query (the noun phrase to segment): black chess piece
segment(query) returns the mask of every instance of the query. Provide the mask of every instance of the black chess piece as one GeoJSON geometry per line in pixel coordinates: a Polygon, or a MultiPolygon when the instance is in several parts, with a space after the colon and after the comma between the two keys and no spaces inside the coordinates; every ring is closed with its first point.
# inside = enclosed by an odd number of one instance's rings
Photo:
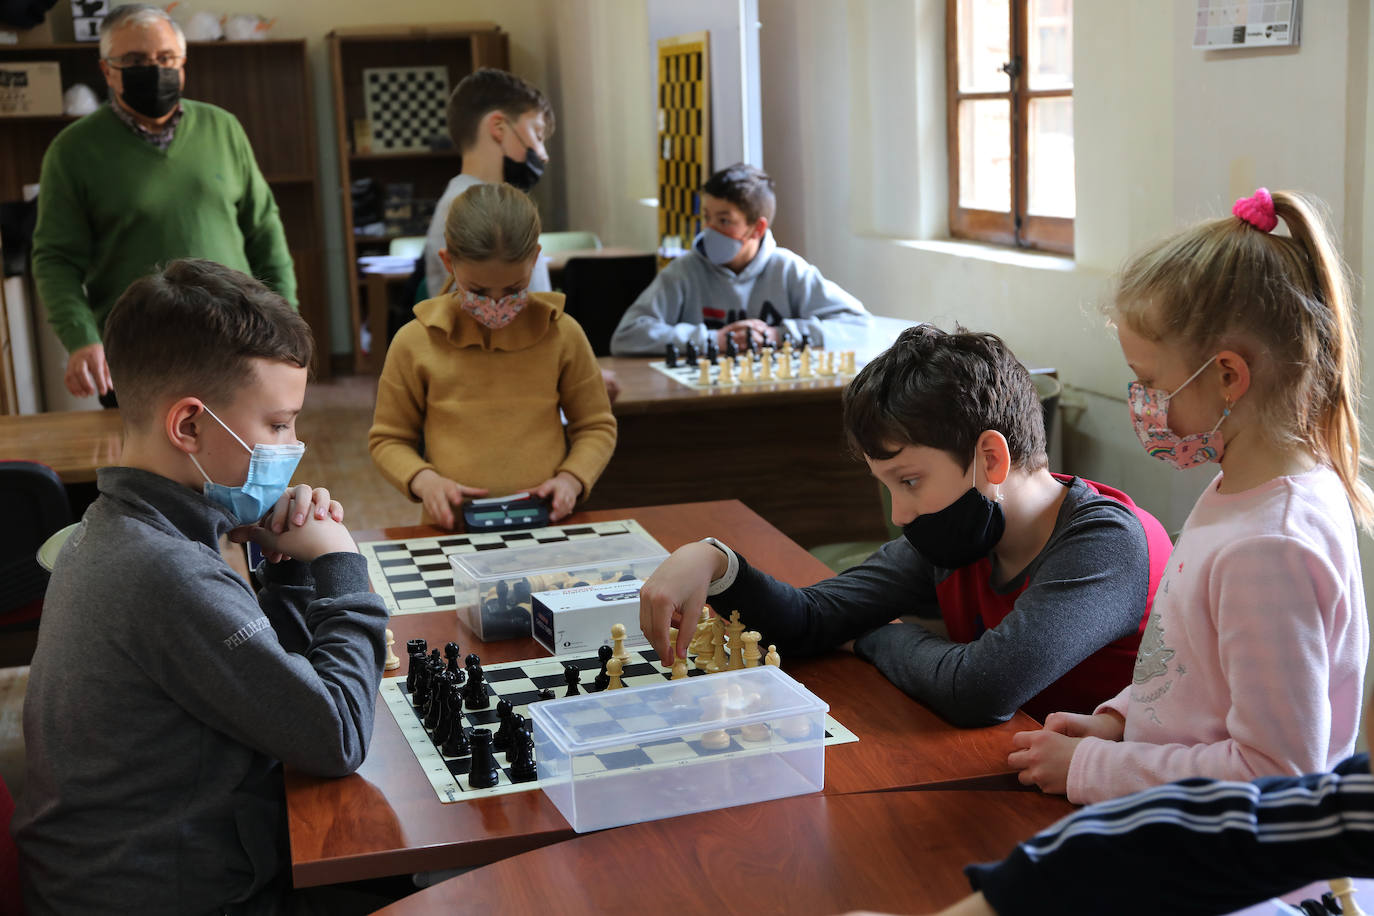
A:
{"type": "Polygon", "coordinates": [[[434,654],[427,656],[416,677],[416,685],[412,698],[417,709],[421,709],[428,704],[434,673],[434,665],[436,660],[441,668],[443,663],[437,656],[438,650],[434,649],[434,654]]]}
{"type": "Polygon", "coordinates": [[[456,688],[456,683],[446,671],[435,676],[431,689],[430,701],[427,706],[424,721],[425,727],[432,731],[436,729],[443,714],[448,692],[456,688]]]}
{"type": "Polygon", "coordinates": [[[538,778],[537,763],[535,756],[534,742],[530,725],[517,736],[519,749],[516,758],[511,767],[511,777],[514,782],[525,782],[534,781],[538,778]]]}
{"type": "Polygon", "coordinates": [[[609,684],[609,675],[607,671],[607,665],[613,654],[612,646],[604,645],[598,649],[598,657],[601,664],[600,673],[595,677],[592,691],[602,691],[606,689],[609,684]]]}
{"type": "Polygon", "coordinates": [[[804,350],[810,348],[811,344],[809,334],[803,333],[801,336],[800,348],[804,350]]]}
{"type": "Polygon", "coordinates": [[[497,750],[507,750],[511,745],[512,738],[511,725],[512,717],[514,716],[513,707],[508,699],[500,699],[497,704],[497,712],[500,719],[500,725],[493,739],[493,747],[497,750]]]}
{"type": "Polygon", "coordinates": [[[426,662],[425,640],[411,640],[407,642],[408,656],[408,663],[406,679],[406,693],[413,696],[415,692],[417,679],[426,662]],[[420,643],[418,647],[413,644],[420,643]]]}
{"type": "Polygon", "coordinates": [[[580,671],[576,665],[572,663],[564,663],[564,677],[567,688],[565,696],[574,696],[580,694],[579,685],[580,675],[580,671]]]}
{"type": "Polygon", "coordinates": [[[670,369],[677,368],[678,362],[678,351],[676,345],[672,343],[668,343],[665,348],[665,361],[666,367],[670,369]]]}
{"type": "Polygon", "coordinates": [[[462,728],[461,705],[459,715],[455,717],[452,708],[452,698],[454,693],[459,688],[446,676],[440,683],[441,691],[434,701],[433,706],[437,713],[436,722],[431,734],[431,740],[436,746],[441,746],[448,741],[455,723],[462,728]]]}
{"type": "Polygon", "coordinates": [[[468,733],[463,717],[461,691],[451,690],[449,696],[449,710],[451,726],[447,739],[441,747],[441,753],[450,757],[459,757],[466,756],[472,751],[468,733]]]}
{"type": "Polygon", "coordinates": [[[1340,901],[1333,892],[1327,891],[1321,895],[1320,901],[1328,913],[1334,916],[1343,916],[1344,910],[1340,901]]]}
{"type": "Polygon", "coordinates": [[[685,346],[685,361],[688,367],[695,368],[699,357],[699,350],[694,342],[688,341],[685,346]]]}
{"type": "Polygon", "coordinates": [[[730,334],[727,338],[725,349],[725,356],[733,359],[739,355],[739,350],[738,345],[733,334],[730,334]]]}
{"type": "Polygon", "coordinates": [[[499,769],[492,748],[492,732],[484,728],[474,728],[471,734],[471,761],[469,773],[469,784],[471,788],[489,788],[497,785],[499,781],[499,769]]]}
{"type": "Polygon", "coordinates": [[[706,346],[705,356],[711,365],[718,365],[719,352],[717,346],[713,337],[709,339],[706,346]]]}
{"type": "Polygon", "coordinates": [[[463,701],[468,710],[487,709],[490,705],[490,698],[488,694],[483,670],[476,654],[468,656],[467,682],[463,689],[463,701]]]}
{"type": "Polygon", "coordinates": [[[554,689],[549,687],[539,689],[538,696],[538,701],[543,701],[555,699],[556,695],[554,689]]]}
{"type": "Polygon", "coordinates": [[[524,716],[517,713],[511,713],[507,747],[505,749],[507,766],[511,766],[516,762],[527,727],[528,720],[524,716]]]}
{"type": "Polygon", "coordinates": [[[458,642],[447,642],[444,647],[444,655],[447,661],[447,671],[455,673],[459,670],[459,659],[462,655],[458,642]]]}

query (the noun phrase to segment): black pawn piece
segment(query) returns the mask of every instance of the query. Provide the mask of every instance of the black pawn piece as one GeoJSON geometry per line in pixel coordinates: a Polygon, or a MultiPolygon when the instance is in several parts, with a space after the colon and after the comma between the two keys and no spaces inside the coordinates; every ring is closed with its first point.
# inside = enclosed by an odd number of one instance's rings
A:
{"type": "Polygon", "coordinates": [[[518,736],[516,758],[511,767],[511,778],[515,783],[534,781],[538,778],[537,764],[535,757],[533,737],[529,732],[523,730],[518,736]]]}
{"type": "Polygon", "coordinates": [[[711,365],[718,365],[719,352],[714,339],[710,339],[707,343],[705,355],[711,365]]]}
{"type": "MultiPolygon", "coordinates": [[[[467,681],[463,689],[463,700],[468,710],[486,709],[491,705],[485,682],[484,674],[480,662],[470,663],[467,672],[467,681]]],[[[476,655],[469,655],[468,659],[476,659],[476,655]]]]}
{"type": "Polygon", "coordinates": [[[444,647],[444,655],[447,661],[447,670],[454,673],[458,672],[459,660],[461,653],[458,642],[447,642],[444,647]]]}
{"type": "Polygon", "coordinates": [[[685,362],[689,368],[695,368],[699,356],[699,352],[695,343],[689,341],[685,346],[685,362]]]}
{"type": "Polygon", "coordinates": [[[512,704],[507,699],[500,699],[497,704],[497,710],[500,721],[500,725],[493,739],[493,747],[497,750],[506,750],[511,747],[512,739],[511,722],[514,715],[512,704]]]}
{"type": "Polygon", "coordinates": [[[727,337],[725,348],[725,355],[730,358],[736,358],[739,354],[739,348],[733,334],[727,337]]]}
{"type": "Polygon", "coordinates": [[[472,789],[495,787],[499,781],[499,769],[492,748],[492,732],[484,728],[475,728],[471,735],[471,763],[469,773],[469,784],[472,789]]]}
{"type": "Polygon", "coordinates": [[[809,334],[803,333],[801,336],[801,343],[800,345],[801,349],[806,349],[810,348],[811,344],[809,334]]]}
{"type": "Polygon", "coordinates": [[[555,699],[556,695],[553,688],[542,688],[538,693],[538,701],[543,701],[555,699]]]}
{"type": "Polygon", "coordinates": [[[612,646],[604,645],[598,649],[598,657],[601,664],[600,673],[596,676],[592,689],[599,692],[605,690],[609,684],[609,675],[607,671],[607,665],[613,654],[612,646]]]}
{"type": "Polygon", "coordinates": [[[665,359],[666,367],[671,369],[677,367],[678,361],[678,351],[676,345],[672,343],[668,343],[665,348],[665,359]]]}
{"type": "Polygon", "coordinates": [[[580,694],[579,685],[580,675],[580,671],[576,665],[572,663],[564,663],[564,676],[567,687],[565,696],[574,696],[580,694]]]}

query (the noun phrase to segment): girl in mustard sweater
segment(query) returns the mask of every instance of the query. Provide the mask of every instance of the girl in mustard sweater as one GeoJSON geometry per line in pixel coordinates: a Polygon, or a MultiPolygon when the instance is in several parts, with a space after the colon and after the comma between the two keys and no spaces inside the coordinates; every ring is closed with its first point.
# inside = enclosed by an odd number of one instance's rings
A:
{"type": "Polygon", "coordinates": [[[425,508],[421,522],[452,528],[463,498],[528,491],[550,501],[552,521],[567,516],[579,498],[586,496],[610,459],[616,440],[616,423],[594,353],[580,325],[563,311],[564,295],[527,291],[539,253],[540,219],[528,196],[507,185],[476,185],[454,200],[445,223],[446,249],[438,253],[450,276],[441,294],[414,306],[415,319],[400,329],[389,347],[381,376],[368,448],[383,477],[425,508]]]}

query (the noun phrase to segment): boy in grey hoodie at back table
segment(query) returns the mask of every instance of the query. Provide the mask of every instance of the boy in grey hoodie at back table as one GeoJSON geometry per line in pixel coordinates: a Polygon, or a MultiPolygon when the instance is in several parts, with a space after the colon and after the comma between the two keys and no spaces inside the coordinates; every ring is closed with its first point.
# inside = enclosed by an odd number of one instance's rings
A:
{"type": "Polygon", "coordinates": [[[675,260],[658,275],[623,316],[610,343],[613,355],[660,355],[669,343],[683,349],[689,341],[703,348],[710,339],[723,350],[730,335],[742,349],[751,341],[777,347],[784,331],[796,341],[806,334],[814,346],[825,346],[825,328],[829,323],[865,324],[870,316],[862,304],[794,252],[777,246],[769,228],[777,207],[771,178],[759,168],[740,163],[713,174],[701,189],[700,206],[703,228],[688,254],[675,260]]]}

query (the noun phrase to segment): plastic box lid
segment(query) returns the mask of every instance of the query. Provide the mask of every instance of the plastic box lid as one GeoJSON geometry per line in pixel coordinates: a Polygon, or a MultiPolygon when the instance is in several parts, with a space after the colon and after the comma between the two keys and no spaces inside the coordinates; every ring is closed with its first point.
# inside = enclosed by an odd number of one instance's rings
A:
{"type": "Polygon", "coordinates": [[[686,733],[735,727],[773,720],[824,714],[829,706],[776,666],[759,666],[620,690],[604,691],[533,704],[528,708],[535,724],[562,753],[574,755],[630,744],[658,741],[686,733]],[[604,714],[614,717],[618,707],[636,711],[635,720],[613,734],[606,734],[604,714]],[[703,700],[712,700],[719,693],[722,704],[702,715],[703,700]]]}
{"type": "Polygon", "coordinates": [[[476,580],[545,573],[570,568],[598,568],[603,565],[666,556],[664,548],[646,534],[629,531],[611,536],[577,540],[542,542],[532,540],[527,543],[507,542],[505,549],[450,555],[452,569],[476,580]]]}

